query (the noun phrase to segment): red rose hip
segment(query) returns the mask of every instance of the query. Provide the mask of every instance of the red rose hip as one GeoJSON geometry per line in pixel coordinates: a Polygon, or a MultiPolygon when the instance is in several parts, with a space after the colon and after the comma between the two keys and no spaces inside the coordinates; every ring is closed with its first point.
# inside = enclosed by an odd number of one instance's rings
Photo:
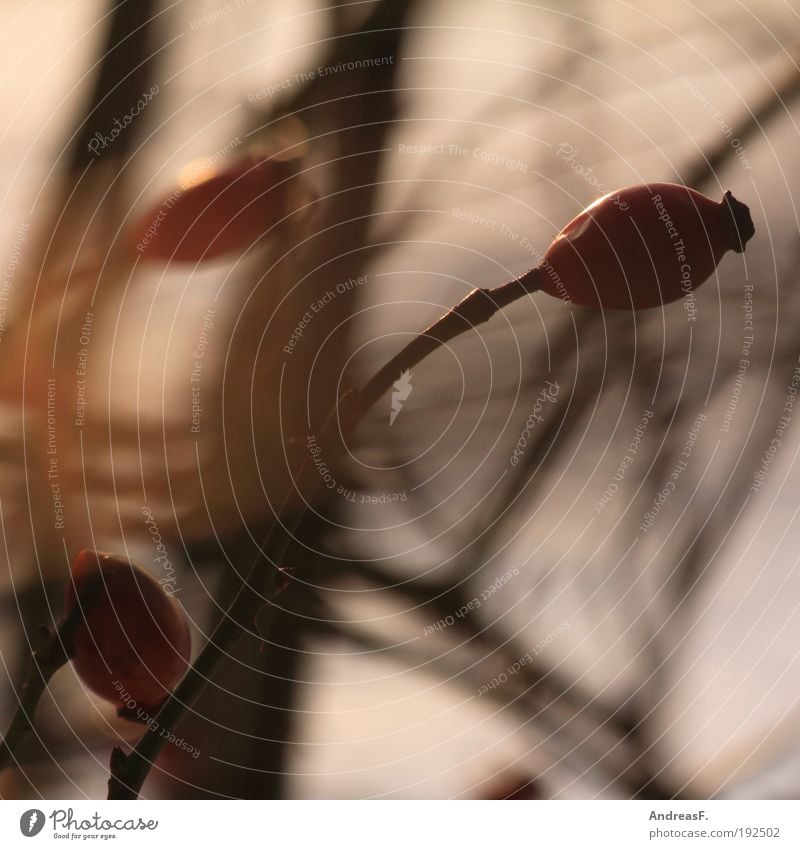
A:
{"type": "Polygon", "coordinates": [[[755,232],[748,208],[727,192],[719,204],[689,187],[667,183],[654,183],[629,187],[600,198],[566,225],[545,253],[541,288],[550,294],[583,306],[623,310],[651,308],[677,300],[694,290],[712,274],[723,255],[730,249],[740,253],[755,232]]]}
{"type": "Polygon", "coordinates": [[[287,214],[289,166],[285,162],[246,155],[236,158],[217,170],[207,164],[199,166],[158,204],[149,209],[136,220],[128,235],[130,246],[148,260],[187,262],[207,261],[249,247],[277,221],[287,214]]]}
{"type": "Polygon", "coordinates": [[[78,675],[89,689],[121,707],[126,705],[141,708],[152,715],[185,673],[190,656],[190,637],[187,622],[178,604],[151,575],[124,558],[83,549],[72,563],[72,579],[65,593],[65,616],[75,608],[77,595],[81,593],[90,577],[100,577],[99,589],[86,605],[86,611],[75,636],[71,660],[78,675]]]}

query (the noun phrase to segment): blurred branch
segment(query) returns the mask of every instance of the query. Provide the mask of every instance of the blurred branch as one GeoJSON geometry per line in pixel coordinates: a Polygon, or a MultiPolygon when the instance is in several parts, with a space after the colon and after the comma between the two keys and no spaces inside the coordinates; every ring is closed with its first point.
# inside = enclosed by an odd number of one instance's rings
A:
{"type": "MultiPolygon", "coordinates": [[[[504,710],[510,710],[519,716],[519,728],[536,727],[546,747],[556,738],[566,738],[571,746],[565,754],[560,746],[558,757],[551,757],[551,764],[573,757],[582,749],[586,754],[582,768],[584,773],[599,767],[607,771],[613,782],[622,785],[622,794],[630,798],[679,798],[678,790],[665,785],[641,766],[639,751],[631,745],[630,733],[627,729],[620,735],[604,723],[597,725],[585,706],[581,711],[564,711],[565,703],[552,692],[544,693],[530,682],[530,675],[522,675],[523,668],[500,687],[489,689],[480,697],[504,710]]],[[[384,654],[401,663],[411,670],[436,671],[438,680],[457,684],[477,694],[492,676],[485,668],[484,657],[491,657],[501,665],[509,660],[492,643],[488,644],[491,652],[463,667],[444,661],[441,656],[432,658],[405,645],[399,646],[387,643],[374,634],[345,622],[332,622],[319,619],[310,627],[324,635],[343,637],[370,652],[384,654]]],[[[561,690],[568,693],[573,687],[566,685],[561,690]]]]}
{"type": "MultiPolygon", "coordinates": [[[[606,368],[602,358],[585,358],[581,360],[590,371],[570,398],[570,407],[562,417],[552,419],[539,430],[536,442],[528,446],[524,459],[511,473],[504,491],[496,507],[480,529],[475,532],[473,541],[458,558],[463,567],[458,573],[470,575],[490,561],[496,540],[502,539],[510,521],[523,500],[527,507],[532,493],[528,489],[533,474],[543,461],[554,439],[569,434],[568,416],[574,425],[597,396],[598,382],[606,368]]],[[[616,709],[607,708],[579,693],[567,680],[560,680],[553,670],[537,664],[524,667],[519,673],[533,692],[545,681],[551,693],[561,693],[572,714],[583,713],[592,717],[597,727],[605,726],[621,740],[629,740],[625,747],[626,769],[634,768],[632,790],[641,795],[652,793],[660,798],[673,795],[674,789],[653,781],[653,775],[637,763],[643,755],[631,742],[642,738],[643,720],[634,710],[632,698],[616,709]]],[[[354,573],[413,598],[416,603],[434,608],[433,619],[442,618],[461,608],[467,600],[461,581],[455,584],[401,583],[375,565],[358,563],[353,569],[354,573]]],[[[483,649],[502,649],[509,664],[523,652],[522,647],[513,648],[514,640],[498,632],[493,639],[490,630],[481,630],[458,620],[458,624],[471,640],[477,640],[483,649]]],[[[570,334],[556,333],[553,338],[560,341],[550,352],[551,361],[563,363],[571,349],[580,350],[579,340],[570,334]]],[[[631,321],[631,316],[605,316],[605,320],[614,322],[607,335],[627,341],[625,351],[635,355],[631,334],[621,332],[620,323],[631,321]]],[[[599,317],[590,311],[577,311],[574,331],[580,337],[579,327],[593,333],[599,317]]],[[[621,378],[622,370],[615,370],[614,374],[621,378]]]]}
{"type": "Polygon", "coordinates": [[[279,578],[281,572],[280,567],[289,545],[289,535],[283,527],[276,524],[252,564],[225,613],[214,629],[205,646],[179,685],[164,702],[153,723],[143,735],[131,753],[127,755],[119,748],[113,748],[110,764],[109,799],[132,799],[137,797],[156,758],[166,743],[162,729],[174,730],[227,654],[248,627],[252,627],[256,616],[264,604],[276,597],[286,587],[279,578]]]}
{"type": "MultiPolygon", "coordinates": [[[[577,684],[561,677],[557,671],[535,659],[520,667],[514,677],[519,683],[518,695],[527,710],[535,709],[538,718],[546,707],[561,713],[554,727],[563,731],[571,722],[582,729],[575,739],[582,740],[598,734],[608,737],[608,746],[597,761],[607,758],[608,767],[620,776],[625,775],[629,795],[644,798],[677,798],[677,789],[669,786],[643,763],[643,752],[638,743],[641,733],[641,722],[631,712],[627,701],[616,707],[607,707],[599,699],[585,695],[577,684]]],[[[419,581],[408,581],[401,583],[374,563],[351,563],[349,571],[353,576],[371,581],[380,587],[389,588],[411,599],[417,607],[426,609],[432,619],[454,618],[454,624],[447,629],[461,633],[461,648],[469,647],[482,656],[492,656],[498,659],[498,665],[510,668],[525,652],[495,626],[476,621],[474,617],[453,617],[454,612],[462,608],[469,599],[460,588],[431,587],[419,581]]],[[[320,623],[330,629],[348,628],[349,635],[353,629],[339,619],[320,623]]],[[[429,657],[413,666],[429,666],[434,663],[429,657]]]]}
{"type": "MultiPolygon", "coordinates": [[[[561,417],[551,417],[537,432],[536,441],[528,445],[521,461],[510,472],[502,493],[494,510],[461,558],[464,565],[479,562],[484,566],[488,561],[488,556],[496,541],[501,538],[514,514],[514,509],[527,490],[536,471],[543,462],[554,440],[558,437],[564,438],[569,435],[568,417],[572,414],[571,421],[575,424],[592,401],[596,400],[598,389],[597,378],[602,378],[605,365],[597,359],[583,358],[590,371],[588,386],[581,391],[577,386],[567,409],[561,417]]],[[[562,365],[570,353],[577,373],[581,329],[588,327],[590,331],[594,330],[598,321],[598,315],[588,310],[569,313],[574,335],[558,331],[553,335],[554,341],[547,352],[550,361],[562,365]]],[[[541,381],[541,371],[531,376],[528,389],[535,390],[535,383],[541,381]]],[[[618,320],[619,316],[609,316],[606,321],[618,320]]],[[[631,320],[631,316],[625,315],[624,319],[631,320]]]]}
{"type": "MultiPolygon", "coordinates": [[[[345,279],[359,273],[357,266],[369,239],[384,160],[382,151],[397,119],[396,74],[406,30],[406,22],[415,0],[384,0],[366,7],[337,2],[329,11],[333,31],[322,64],[334,66],[369,57],[390,56],[392,61],[340,75],[315,75],[292,103],[277,105],[282,113],[305,109],[302,120],[319,129],[315,133],[326,140],[319,144],[336,150],[327,158],[337,164],[320,169],[320,178],[327,183],[319,231],[322,235],[314,240],[309,262],[308,290],[325,290],[330,277],[345,279]],[[354,9],[361,13],[362,23],[354,32],[348,30],[354,9]],[[347,109],[339,107],[342,100],[347,99],[347,109]],[[348,215],[342,216],[343,202],[348,215]]],[[[296,698],[296,677],[303,658],[296,649],[305,634],[305,619],[287,610],[271,609],[263,639],[267,656],[263,683],[259,684],[260,726],[268,731],[247,749],[243,781],[238,782],[243,794],[272,798],[283,798],[286,749],[293,732],[291,707],[296,698]]],[[[331,384],[309,390],[323,418],[336,403],[336,389],[331,384]]],[[[308,516],[300,518],[291,535],[312,541],[320,531],[320,524],[307,521],[308,516]]],[[[342,299],[343,336],[350,334],[347,311],[342,299]]],[[[341,343],[345,349],[351,347],[346,337],[341,343]]]]}
{"type": "MultiPolygon", "coordinates": [[[[256,557],[226,614],[214,631],[202,652],[178,687],[167,699],[150,727],[130,754],[126,755],[117,747],[112,754],[109,799],[136,799],[156,756],[166,743],[161,729],[173,729],[199,694],[223,658],[254,619],[263,605],[277,597],[284,587],[277,579],[288,550],[307,511],[303,511],[286,525],[277,521],[256,557]]],[[[345,431],[348,435],[355,429],[374,403],[393,385],[397,371],[412,367],[443,344],[490,318],[502,307],[538,290],[541,270],[536,268],[521,277],[490,290],[476,289],[397,354],[352,398],[345,398],[331,411],[320,435],[320,443],[327,442],[340,423],[340,412],[345,421],[345,431]]],[[[322,484],[310,453],[305,455],[297,474],[296,487],[299,492],[309,494],[308,505],[322,484]]],[[[288,492],[284,503],[278,511],[280,517],[292,494],[288,492]]]]}
{"type": "Polygon", "coordinates": [[[390,389],[401,373],[409,370],[434,351],[462,333],[487,321],[501,309],[522,297],[533,293],[539,290],[543,272],[538,266],[517,279],[492,289],[475,289],[453,308],[416,337],[377,372],[357,394],[354,401],[358,422],[379,398],[390,389]]]}
{"type": "MultiPolygon", "coordinates": [[[[398,30],[403,29],[418,0],[378,0],[359,28],[351,33],[340,33],[330,42],[330,46],[320,65],[325,66],[336,66],[364,58],[363,36],[368,38],[367,47],[377,55],[395,55],[399,43],[398,30]]],[[[294,113],[322,103],[327,97],[326,91],[332,85],[338,85],[332,75],[316,76],[290,98],[281,103],[281,112],[294,113]]],[[[343,15],[334,12],[335,17],[340,25],[343,15]]],[[[369,71],[373,76],[380,71],[380,66],[369,71]]]]}
{"type": "Polygon", "coordinates": [[[70,660],[74,649],[74,641],[85,616],[96,602],[103,582],[100,572],[87,578],[74,607],[54,633],[44,626],[40,631],[42,646],[32,653],[30,669],[26,680],[22,685],[18,701],[18,706],[7,733],[0,744],[0,771],[17,763],[15,754],[32,730],[35,710],[53,675],[70,660]]]}
{"type": "MultiPolygon", "coordinates": [[[[158,51],[148,54],[157,4],[152,0],[110,0],[110,22],[101,51],[101,58],[96,64],[94,85],[83,117],[79,122],[70,154],[68,165],[70,171],[79,172],[96,159],[90,148],[90,143],[97,133],[106,134],[113,126],[115,121],[131,111],[147,89],[154,70],[154,57],[158,51]]],[[[133,145],[134,137],[128,129],[119,135],[109,155],[121,160],[133,145]]]]}
{"type": "MultiPolygon", "coordinates": [[[[734,132],[733,138],[738,139],[742,144],[764,130],[763,124],[783,112],[790,116],[789,105],[800,93],[800,70],[797,65],[800,60],[800,47],[796,46],[790,52],[785,68],[779,73],[773,81],[767,81],[763,95],[736,120],[731,122],[734,132]]],[[[695,164],[683,171],[683,181],[687,186],[699,188],[715,176],[716,171],[729,159],[735,155],[738,148],[732,147],[730,138],[721,132],[717,143],[703,151],[695,164]]]]}

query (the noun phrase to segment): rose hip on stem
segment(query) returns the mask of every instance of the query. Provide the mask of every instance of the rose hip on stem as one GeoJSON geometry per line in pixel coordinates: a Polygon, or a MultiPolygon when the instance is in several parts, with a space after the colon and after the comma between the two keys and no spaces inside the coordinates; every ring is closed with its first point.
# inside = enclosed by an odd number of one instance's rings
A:
{"type": "Polygon", "coordinates": [[[541,290],[581,306],[622,310],[653,308],[674,301],[690,293],[710,277],[723,255],[730,250],[740,253],[755,232],[748,208],[727,192],[719,204],[687,186],[667,183],[654,183],[628,187],[598,199],[565,226],[546,251],[542,265],[541,290]]]}
{"type": "MultiPolygon", "coordinates": [[[[574,303],[595,308],[640,309],[666,304],[693,290],[709,277],[728,249],[741,253],[754,231],[748,208],[727,193],[719,204],[682,185],[656,183],[623,189],[596,201],[563,229],[546,252],[542,263],[519,277],[492,288],[476,288],[410,342],[376,372],[359,390],[342,396],[330,412],[321,437],[340,429],[344,438],[335,443],[340,451],[370,409],[392,386],[398,375],[414,366],[453,339],[491,319],[501,309],[540,290],[574,303]],[[686,289],[683,264],[692,269],[686,289]]],[[[157,716],[160,726],[171,727],[177,723],[244,630],[241,622],[252,622],[264,604],[277,596],[286,583],[281,566],[305,516],[300,510],[287,523],[275,522],[246,573],[242,586],[197,659],[174,692],[166,700],[157,716]]],[[[136,799],[153,762],[165,743],[151,727],[128,756],[116,749],[111,764],[109,799],[136,799]]],[[[296,473],[295,485],[300,492],[308,492],[307,511],[320,484],[309,453],[296,473]]],[[[291,492],[274,513],[281,520],[290,501],[291,492]]]]}
{"type": "Polygon", "coordinates": [[[126,559],[115,555],[82,550],[72,563],[72,579],[65,593],[65,617],[76,607],[77,595],[90,577],[100,574],[101,582],[96,600],[84,616],[75,634],[71,660],[79,677],[90,690],[123,708],[139,708],[153,715],[184,674],[190,657],[190,637],[187,622],[178,604],[152,576],[126,559]]]}

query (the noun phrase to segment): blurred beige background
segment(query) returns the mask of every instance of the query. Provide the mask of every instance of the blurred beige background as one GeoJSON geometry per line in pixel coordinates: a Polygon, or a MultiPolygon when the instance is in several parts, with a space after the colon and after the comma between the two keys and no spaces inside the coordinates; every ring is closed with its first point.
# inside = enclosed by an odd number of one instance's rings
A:
{"type": "MultiPolygon", "coordinates": [[[[411,394],[390,428],[388,395],[364,425],[349,470],[366,493],[404,493],[390,505],[333,500],[338,529],[330,544],[345,561],[325,598],[332,617],[348,623],[337,636],[306,635],[294,739],[288,750],[288,795],[299,797],[465,797],[488,794],[511,775],[537,779],[543,795],[565,798],[625,797],[630,789],[615,772],[630,748],[666,786],[685,795],[796,797],[798,710],[798,428],[790,422],[758,488],[751,489],[779,425],[798,360],[795,272],[798,256],[796,99],[779,106],[704,176],[705,155],[727,144],[794,67],[798,10],[780,1],[739,4],[443,2],[419,2],[397,58],[397,114],[387,138],[370,237],[384,248],[364,255],[350,374],[363,376],[473,287],[502,282],[532,265],[560,227],[603,191],[640,181],[689,181],[717,200],[727,188],[750,206],[757,231],[744,256],[729,254],[697,295],[694,322],[680,303],[636,316],[587,313],[541,295],[520,302],[415,369],[411,394]],[[496,650],[454,628],[424,633],[438,618],[406,594],[379,588],[358,571],[361,560],[417,587],[458,584],[467,600],[479,596],[512,566],[520,572],[468,615],[475,632],[491,634],[496,650]],[[535,709],[518,678],[493,702],[477,691],[567,622],[536,658],[585,697],[586,711],[546,695],[535,709]],[[548,379],[559,381],[560,392],[530,444],[523,478],[508,461],[537,395],[548,379]],[[650,529],[641,528],[700,414],[707,416],[686,470],[650,529]],[[602,511],[597,509],[646,411],[654,412],[630,467],[602,511]],[[629,738],[597,718],[624,714],[642,723],[629,738]],[[745,373],[739,368],[750,307],[754,340],[745,373]]],[[[198,463],[205,493],[225,492],[227,464],[211,427],[198,448],[188,439],[187,370],[204,315],[217,308],[219,341],[230,339],[239,301],[220,284],[248,270],[235,259],[209,268],[139,270],[94,307],[88,414],[110,448],[87,458],[73,432],[61,442],[68,512],[84,516],[67,535],[50,532],[49,505],[30,478],[39,454],[25,455],[20,434],[41,425],[42,409],[3,399],[0,500],[6,558],[3,657],[12,657],[18,636],[12,581],[61,577],[89,522],[93,547],[126,551],[157,571],[141,511],[141,469],[161,482],[149,498],[183,576],[184,603],[202,641],[213,592],[181,556],[184,542],[209,535],[206,506],[194,482],[198,463]],[[32,524],[41,551],[30,559],[32,524]]],[[[166,6],[158,23],[162,43],[171,42],[158,69],[159,94],[141,117],[144,146],[133,163],[126,212],[155,204],[181,167],[247,131],[254,93],[318,65],[328,31],[325,10],[312,4],[252,2],[198,28],[191,25],[221,7],[206,1],[166,6]]],[[[4,258],[31,249],[18,228],[46,215],[51,169],[71,131],[101,36],[101,2],[6,4],[2,25],[4,130],[0,136],[0,233],[4,258]]],[[[103,795],[107,751],[121,728],[63,672],[41,723],[71,741],[56,767],[45,758],[28,777],[50,799],[103,795]]],[[[226,530],[260,515],[257,489],[243,487],[240,505],[223,496],[215,514],[226,530]]],[[[249,442],[250,390],[231,419],[231,443],[249,442]]],[[[81,298],[62,315],[38,313],[43,326],[85,317],[81,298]]],[[[211,762],[240,763],[211,736],[203,749],[211,762]]],[[[22,345],[31,366],[47,369],[34,332],[22,345]]],[[[10,689],[0,679],[0,716],[10,715],[10,689]]],[[[221,369],[226,347],[218,343],[212,368],[221,369]]],[[[29,791],[7,784],[2,795],[29,791]]]]}

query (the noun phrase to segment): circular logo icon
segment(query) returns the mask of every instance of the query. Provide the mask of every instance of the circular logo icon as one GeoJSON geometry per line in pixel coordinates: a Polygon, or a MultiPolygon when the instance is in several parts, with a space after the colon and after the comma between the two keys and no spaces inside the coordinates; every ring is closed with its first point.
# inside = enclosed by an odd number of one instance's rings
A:
{"type": "Polygon", "coordinates": [[[31,809],[22,814],[20,821],[20,829],[23,835],[30,837],[38,835],[45,825],[45,815],[41,810],[35,809],[31,809]]]}

